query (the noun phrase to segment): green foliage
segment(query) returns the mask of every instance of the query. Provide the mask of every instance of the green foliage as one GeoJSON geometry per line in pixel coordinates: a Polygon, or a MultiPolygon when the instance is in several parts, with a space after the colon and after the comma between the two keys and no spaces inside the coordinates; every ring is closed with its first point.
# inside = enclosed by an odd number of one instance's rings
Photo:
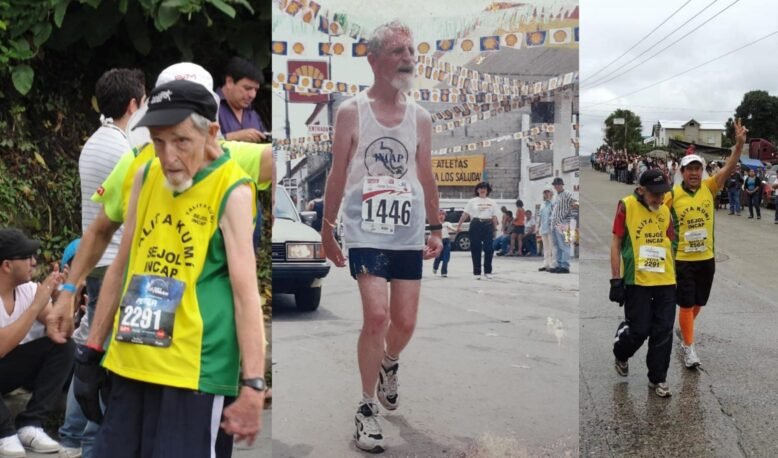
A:
{"type": "Polygon", "coordinates": [[[621,109],[616,109],[605,121],[605,135],[604,139],[607,145],[615,149],[623,149],[625,148],[629,151],[635,151],[639,149],[642,144],[642,123],[639,116],[629,110],[621,109]],[[615,125],[614,119],[621,118],[625,120],[625,124],[615,125]]]}
{"type": "MultiPolygon", "coordinates": [[[[763,138],[768,140],[775,144],[778,139],[778,97],[769,95],[766,91],[757,90],[747,92],[744,96],[740,104],[735,110],[735,118],[740,118],[742,123],[748,130],[748,138],[763,138]]],[[[727,122],[727,136],[730,140],[730,144],[734,144],[734,127],[733,120],[731,117],[727,122]]]]}
{"type": "MultiPolygon", "coordinates": [[[[226,1],[237,11],[234,20],[207,0],[87,0],[0,0],[0,131],[4,132],[0,140],[0,227],[19,227],[43,243],[42,261],[50,261],[60,256],[66,244],[81,233],[81,197],[77,160],[83,144],[99,125],[98,118],[90,103],[97,78],[111,67],[141,68],[146,75],[147,87],[152,84],[160,70],[172,63],[184,60],[195,61],[211,71],[218,83],[219,69],[240,49],[247,51],[241,55],[252,60],[262,69],[262,54],[269,56],[269,18],[259,19],[270,7],[270,0],[244,1],[226,1]],[[158,13],[163,4],[180,12],[177,22],[162,33],[155,25],[158,13]]],[[[267,266],[260,269],[260,282],[270,285],[269,256],[267,266]]],[[[270,104],[268,93],[258,95],[259,104],[270,104]]],[[[262,294],[270,298],[269,288],[262,294]]]]}
{"type": "Polygon", "coordinates": [[[31,62],[40,58],[46,47],[61,50],[83,42],[90,49],[100,47],[120,33],[126,33],[136,51],[147,56],[152,50],[152,37],[159,32],[171,31],[176,36],[188,38],[175,40],[181,55],[192,57],[191,43],[201,44],[203,40],[220,41],[229,49],[255,61],[263,68],[269,60],[269,48],[264,34],[255,31],[233,42],[234,35],[228,32],[242,21],[269,29],[269,18],[253,17],[260,6],[269,10],[270,0],[257,0],[253,6],[247,0],[148,0],[135,2],[110,0],[0,0],[0,80],[11,76],[15,90],[25,96],[32,88],[35,76],[31,62]],[[226,23],[236,20],[235,24],[226,23]]]}

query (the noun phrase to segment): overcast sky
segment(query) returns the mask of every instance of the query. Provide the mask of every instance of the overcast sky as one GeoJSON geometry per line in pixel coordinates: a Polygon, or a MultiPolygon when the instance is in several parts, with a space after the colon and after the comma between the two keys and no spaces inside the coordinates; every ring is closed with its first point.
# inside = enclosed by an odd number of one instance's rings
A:
{"type": "Polygon", "coordinates": [[[725,123],[742,100],[743,94],[752,90],[764,90],[773,95],[778,95],[778,33],[748,47],[663,83],[633,94],[628,94],[688,70],[774,32],[778,32],[778,4],[772,0],[692,0],[679,10],[688,0],[658,0],[647,2],[604,0],[581,0],[580,90],[582,134],[581,155],[588,155],[601,145],[605,118],[616,109],[625,107],[641,117],[644,136],[650,135],[651,126],[658,120],[690,120],[725,123]],[[624,53],[677,10],[674,15],[636,47],[601,72],[595,73],[624,53]],[[658,54],[638,67],[610,81],[606,81],[654,55],[658,54]],[[626,64],[663,38],[662,42],[632,62],[626,64]],[[693,30],[731,4],[733,5],[698,29],[693,30]],[[689,32],[690,34],[666,50],[660,51],[689,32]],[[690,19],[690,22],[668,37],[671,32],[690,19]],[[705,11],[691,19],[712,2],[705,11]]]}

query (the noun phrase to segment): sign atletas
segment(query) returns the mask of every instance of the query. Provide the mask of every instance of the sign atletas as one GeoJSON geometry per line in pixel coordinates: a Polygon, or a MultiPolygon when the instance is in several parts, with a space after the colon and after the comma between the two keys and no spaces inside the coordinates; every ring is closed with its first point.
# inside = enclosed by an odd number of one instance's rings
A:
{"type": "Polygon", "coordinates": [[[438,186],[473,186],[483,181],[484,159],[484,155],[479,155],[450,157],[446,156],[433,157],[432,162],[433,170],[438,186]]]}

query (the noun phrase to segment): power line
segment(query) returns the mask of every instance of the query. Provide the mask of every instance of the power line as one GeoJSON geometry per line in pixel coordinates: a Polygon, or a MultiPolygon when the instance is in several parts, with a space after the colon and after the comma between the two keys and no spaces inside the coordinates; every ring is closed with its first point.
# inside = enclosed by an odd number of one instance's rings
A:
{"type": "Polygon", "coordinates": [[[612,102],[619,99],[642,91],[658,85],[697,69],[715,61],[730,55],[745,48],[764,40],[774,35],[778,34],[778,30],[766,35],[760,38],[719,56],[677,74],[632,92],[615,97],[606,101],[588,105],[589,108],[612,102]]]}
{"type": "MultiPolygon", "coordinates": [[[[714,0],[701,10],[678,27],[666,35],[653,45],[629,61],[619,67],[616,71],[623,69],[628,65],[641,57],[682,28],[718,1],[719,0],[714,0]]],[[[600,78],[596,81],[589,83],[588,87],[596,87],[602,84],[626,73],[649,60],[657,54],[655,54],[644,61],[622,73],[612,77],[606,76],[604,78],[600,78]]],[[[691,31],[690,34],[725,10],[722,10],[707,21],[691,31]]],[[[733,5],[731,4],[724,9],[726,9],[733,5]]],[[[669,46],[671,46],[678,42],[676,41],[669,46]]],[[[740,0],[735,0],[734,4],[740,0]]],[[[668,48],[664,48],[661,52],[668,48]]]]}
{"type": "MultiPolygon", "coordinates": [[[[643,108],[650,108],[666,110],[690,110],[712,112],[727,112],[732,111],[728,109],[724,110],[702,109],[686,107],[674,107],[658,106],[644,105],[634,104],[630,104],[630,107],[643,108]]],[[[608,105],[621,106],[624,104],[616,103],[608,103],[608,105]]]]}
{"type": "Polygon", "coordinates": [[[672,13],[668,17],[652,30],[621,55],[616,58],[582,81],[583,85],[587,81],[593,78],[612,64],[620,59],[641,43],[653,33],[657,30],[682,9],[689,3],[692,1],[690,0],[686,0],[688,1],[672,13]]]}

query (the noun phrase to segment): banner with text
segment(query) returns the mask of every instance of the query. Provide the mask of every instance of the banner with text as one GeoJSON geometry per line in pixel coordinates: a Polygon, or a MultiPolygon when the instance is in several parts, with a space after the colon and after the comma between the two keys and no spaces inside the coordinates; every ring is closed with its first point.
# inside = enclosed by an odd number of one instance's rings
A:
{"type": "Polygon", "coordinates": [[[482,181],[485,159],[485,155],[481,155],[438,158],[434,157],[432,159],[433,170],[438,186],[473,186],[482,181]]]}

